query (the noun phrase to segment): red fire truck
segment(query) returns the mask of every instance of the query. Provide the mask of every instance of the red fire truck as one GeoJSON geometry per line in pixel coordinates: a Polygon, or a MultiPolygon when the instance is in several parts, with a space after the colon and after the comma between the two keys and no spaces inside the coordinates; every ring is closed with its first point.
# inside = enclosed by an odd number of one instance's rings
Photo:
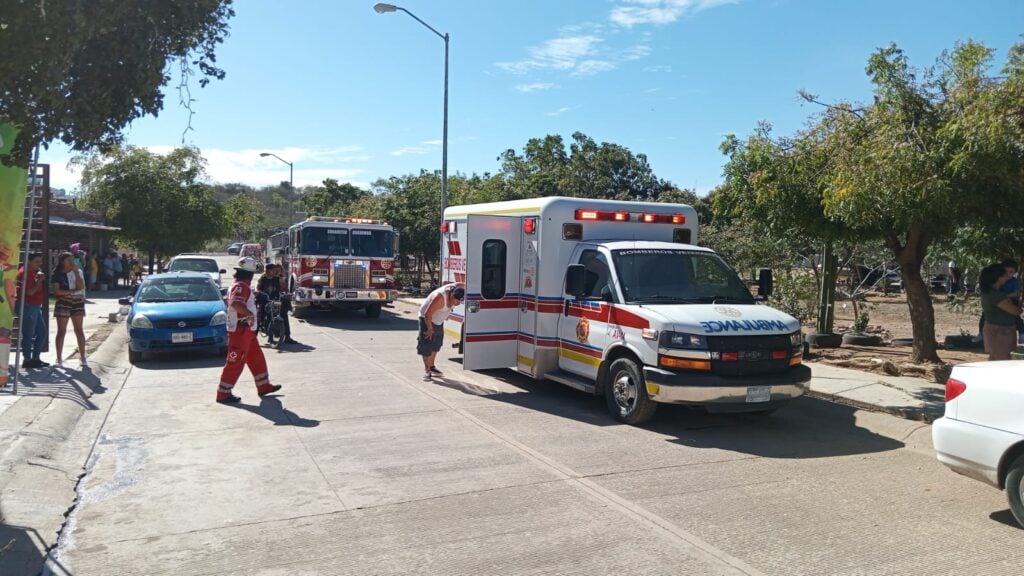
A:
{"type": "Polygon", "coordinates": [[[383,221],[365,219],[322,217],[314,216],[291,226],[287,233],[287,250],[288,284],[293,296],[294,316],[299,317],[312,308],[329,309],[365,309],[367,316],[373,318],[378,317],[384,304],[393,302],[395,297],[394,280],[395,259],[398,243],[398,231],[383,221]]]}

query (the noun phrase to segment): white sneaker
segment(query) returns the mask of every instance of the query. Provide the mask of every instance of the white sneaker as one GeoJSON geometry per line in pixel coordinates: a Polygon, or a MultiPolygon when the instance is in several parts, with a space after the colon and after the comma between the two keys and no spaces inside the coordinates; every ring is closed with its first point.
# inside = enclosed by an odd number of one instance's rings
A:
{"type": "Polygon", "coordinates": [[[428,382],[432,381],[432,376],[430,372],[428,371],[429,372],[425,372],[422,378],[423,382],[428,382]]]}

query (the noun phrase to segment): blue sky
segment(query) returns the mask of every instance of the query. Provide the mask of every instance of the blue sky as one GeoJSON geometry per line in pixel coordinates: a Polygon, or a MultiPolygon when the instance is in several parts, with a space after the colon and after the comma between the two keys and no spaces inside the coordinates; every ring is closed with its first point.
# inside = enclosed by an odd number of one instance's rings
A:
{"type": "MultiPolygon", "coordinates": [[[[449,173],[497,172],[497,156],[507,148],[521,149],[529,138],[582,131],[599,142],[613,142],[647,155],[656,175],[703,194],[720,182],[723,159],[717,148],[725,133],[748,134],[759,120],[769,120],[781,134],[798,129],[815,107],[801,103],[796,92],[803,87],[825,100],[869,98],[870,88],[863,67],[874,49],[895,41],[917,66],[926,66],[958,40],[977,39],[996,49],[997,66],[1024,29],[1024,3],[1019,0],[835,0],[405,0],[396,2],[451,38],[449,97],[449,173]]],[[[441,168],[443,41],[404,13],[376,14],[371,0],[238,0],[229,38],[218,52],[218,62],[227,72],[227,79],[192,89],[194,118],[184,141],[203,150],[212,181],[268,185],[288,179],[288,166],[258,153],[270,151],[295,164],[295,186],[314,185],[329,177],[366,187],[377,178],[441,168]]],[[[127,143],[162,151],[181,143],[188,116],[171,84],[161,116],[139,120],[127,130],[127,143]]],[[[65,167],[70,153],[56,145],[41,156],[53,166],[53,185],[71,190],[78,186],[78,175],[65,167]]]]}

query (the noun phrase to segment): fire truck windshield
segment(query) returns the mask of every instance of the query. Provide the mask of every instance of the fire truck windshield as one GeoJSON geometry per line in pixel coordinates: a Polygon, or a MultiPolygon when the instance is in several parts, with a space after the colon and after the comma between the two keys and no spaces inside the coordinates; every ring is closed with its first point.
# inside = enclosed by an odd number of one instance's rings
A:
{"type": "Polygon", "coordinates": [[[733,270],[717,255],[713,253],[670,249],[628,249],[613,251],[613,260],[625,300],[629,302],[658,303],[755,303],[747,288],[733,270]]]}
{"type": "Polygon", "coordinates": [[[302,243],[301,250],[303,254],[316,255],[370,257],[393,257],[393,233],[389,230],[378,229],[340,228],[316,226],[303,227],[301,239],[302,243]]]}
{"type": "Polygon", "coordinates": [[[347,228],[333,228],[313,226],[302,228],[301,237],[301,250],[302,254],[336,256],[349,254],[349,232],[347,228]]]}
{"type": "Polygon", "coordinates": [[[368,257],[393,257],[392,231],[376,229],[375,230],[359,229],[352,229],[350,232],[351,254],[355,256],[368,257]]]}

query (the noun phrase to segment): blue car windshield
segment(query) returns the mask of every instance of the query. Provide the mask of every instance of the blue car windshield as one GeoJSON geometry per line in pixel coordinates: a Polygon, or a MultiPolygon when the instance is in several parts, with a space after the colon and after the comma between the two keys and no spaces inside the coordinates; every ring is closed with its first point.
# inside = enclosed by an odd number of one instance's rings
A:
{"type": "Polygon", "coordinates": [[[210,279],[204,278],[159,278],[145,281],[140,287],[136,302],[174,302],[197,301],[216,301],[221,299],[220,292],[210,279]]]}

